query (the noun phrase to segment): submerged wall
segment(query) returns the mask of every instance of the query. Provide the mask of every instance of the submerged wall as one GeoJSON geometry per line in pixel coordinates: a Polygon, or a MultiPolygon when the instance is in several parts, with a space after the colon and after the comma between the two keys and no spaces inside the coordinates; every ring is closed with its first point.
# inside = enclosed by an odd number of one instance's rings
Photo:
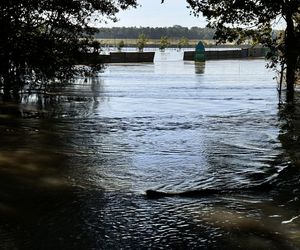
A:
{"type": "Polygon", "coordinates": [[[151,62],[151,64],[154,60],[155,52],[113,52],[108,55],[101,55],[92,53],[86,55],[77,63],[87,65],[92,65],[106,63],[140,63],[151,62]]]}
{"type": "MultiPolygon", "coordinates": [[[[108,55],[104,55],[92,54],[85,56],[83,60],[81,60],[81,64],[85,64],[87,65],[91,64],[112,63],[154,63],[155,52],[112,52],[108,55]]],[[[205,51],[205,60],[227,59],[250,58],[265,57],[267,50],[266,48],[246,48],[248,49],[232,50],[234,49],[224,50],[213,50],[205,51]]],[[[190,61],[195,61],[195,51],[185,51],[183,60],[190,61]]]]}
{"type": "Polygon", "coordinates": [[[98,58],[98,62],[101,63],[136,63],[153,62],[154,60],[155,53],[153,52],[113,52],[108,55],[99,55],[98,58]]]}
{"type": "MultiPolygon", "coordinates": [[[[206,60],[225,59],[233,59],[244,58],[265,57],[266,55],[267,49],[265,48],[247,48],[249,49],[233,50],[221,50],[209,51],[205,51],[205,56],[206,60]]],[[[184,53],[184,60],[189,61],[194,61],[195,55],[195,51],[187,51],[185,52],[184,53]]]]}

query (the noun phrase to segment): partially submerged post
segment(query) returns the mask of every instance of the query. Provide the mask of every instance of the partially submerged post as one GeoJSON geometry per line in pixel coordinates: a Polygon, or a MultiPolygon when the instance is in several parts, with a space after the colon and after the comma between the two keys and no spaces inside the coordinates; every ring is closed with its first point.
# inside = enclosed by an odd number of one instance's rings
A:
{"type": "Polygon", "coordinates": [[[196,51],[194,59],[197,62],[204,62],[205,60],[205,48],[202,42],[200,40],[196,47],[196,51]]]}

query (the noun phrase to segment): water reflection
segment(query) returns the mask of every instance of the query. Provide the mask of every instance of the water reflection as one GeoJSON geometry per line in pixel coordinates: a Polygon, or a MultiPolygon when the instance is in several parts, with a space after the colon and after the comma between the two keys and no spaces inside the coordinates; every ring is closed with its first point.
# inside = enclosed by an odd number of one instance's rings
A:
{"type": "MultiPolygon", "coordinates": [[[[67,159],[65,155],[60,153],[63,146],[60,133],[58,135],[58,129],[51,121],[38,119],[33,119],[25,120],[17,117],[6,119],[1,116],[0,135],[1,133],[0,158],[0,189],[2,190],[0,196],[0,227],[1,249],[50,249],[57,248],[62,249],[89,246],[88,240],[90,237],[86,232],[85,228],[86,226],[80,215],[83,212],[81,206],[81,198],[76,193],[85,191],[72,185],[66,174],[67,168],[67,159]],[[82,237],[84,241],[78,241],[78,237],[82,237]]],[[[68,139],[68,135],[64,133],[64,139],[68,139]]]]}
{"type": "MultiPolygon", "coordinates": [[[[68,143],[74,135],[68,123],[64,123],[61,119],[87,116],[95,111],[103,100],[102,96],[103,90],[103,80],[99,78],[91,78],[86,82],[82,79],[78,79],[75,86],[67,86],[45,96],[32,93],[23,96],[22,103],[0,103],[0,134],[1,138],[0,151],[0,187],[2,191],[0,195],[0,249],[91,249],[93,245],[92,234],[88,230],[87,226],[82,216],[85,212],[83,205],[86,198],[92,195],[92,191],[84,189],[74,182],[74,178],[70,174],[70,149],[68,143]]],[[[104,193],[98,184],[97,195],[100,200],[104,193]]]]}
{"type": "Polygon", "coordinates": [[[22,117],[40,117],[44,118],[63,117],[73,117],[78,116],[83,117],[88,116],[96,110],[101,102],[105,100],[103,96],[104,88],[104,80],[99,77],[93,77],[91,78],[78,78],[74,84],[67,84],[62,87],[58,86],[54,88],[49,92],[44,95],[38,93],[34,93],[32,90],[22,96],[21,104],[17,107],[19,112],[22,117]]]}
{"type": "MultiPolygon", "coordinates": [[[[300,105],[297,104],[292,106],[288,105],[284,105],[280,107],[279,114],[280,124],[281,130],[279,136],[284,152],[281,158],[286,158],[288,161],[288,167],[283,170],[280,174],[277,181],[278,186],[281,188],[282,192],[281,197],[285,201],[290,203],[294,207],[299,207],[300,203],[299,201],[300,191],[300,150],[300,141],[299,137],[300,133],[300,105]]],[[[295,220],[300,224],[300,220],[296,217],[300,215],[300,211],[297,209],[294,214],[295,220]]],[[[299,97],[299,93],[297,92],[295,97],[299,97]]]]}
{"type": "Polygon", "coordinates": [[[269,71],[265,71],[263,60],[245,61],[221,61],[196,64],[190,62],[170,61],[138,65],[112,65],[99,78],[79,79],[74,86],[68,86],[52,95],[41,97],[36,95],[24,96],[22,104],[1,104],[0,125],[1,142],[0,149],[0,246],[5,249],[141,249],[145,248],[162,249],[198,248],[215,249],[295,249],[300,246],[299,203],[299,109],[278,112],[276,86],[269,71]],[[193,199],[178,197],[173,197],[157,200],[147,200],[143,193],[148,188],[170,191],[180,191],[207,188],[237,188],[236,192],[193,199]],[[271,184],[269,188],[250,189],[266,182],[271,184]],[[248,185],[250,190],[238,190],[248,185]]]}
{"type": "Polygon", "coordinates": [[[205,73],[205,62],[195,62],[195,72],[196,74],[200,74],[200,75],[205,73]]]}

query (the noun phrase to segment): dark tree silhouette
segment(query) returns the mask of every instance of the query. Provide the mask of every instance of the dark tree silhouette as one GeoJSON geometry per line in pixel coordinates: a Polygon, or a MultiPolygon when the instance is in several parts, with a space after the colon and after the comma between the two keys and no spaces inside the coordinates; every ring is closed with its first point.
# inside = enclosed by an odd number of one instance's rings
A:
{"type": "Polygon", "coordinates": [[[299,68],[299,62],[300,44],[299,31],[300,21],[299,23],[300,4],[300,0],[218,0],[186,0],[195,15],[203,14],[208,19],[209,23],[208,27],[212,28],[216,30],[215,37],[219,42],[232,41],[236,40],[240,41],[251,38],[256,41],[270,48],[269,56],[273,61],[273,66],[279,63],[286,68],[287,101],[292,102],[294,98],[294,88],[296,80],[296,73],[299,68]],[[282,37],[272,35],[272,25],[280,19],[284,20],[286,24],[286,28],[282,37]]]}
{"type": "Polygon", "coordinates": [[[40,86],[47,84],[53,81],[59,81],[72,77],[76,69],[74,66],[82,54],[88,51],[91,35],[96,31],[90,26],[107,19],[116,20],[115,14],[121,9],[125,9],[131,6],[136,7],[136,0],[12,0],[0,1],[0,25],[1,29],[0,44],[0,88],[8,99],[13,94],[16,98],[20,90],[28,83],[40,86]]]}

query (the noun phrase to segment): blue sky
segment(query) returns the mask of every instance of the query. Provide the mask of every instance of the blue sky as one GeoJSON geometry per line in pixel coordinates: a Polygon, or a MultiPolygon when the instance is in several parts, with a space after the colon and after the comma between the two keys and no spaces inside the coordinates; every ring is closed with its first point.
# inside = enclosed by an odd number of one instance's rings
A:
{"type": "Polygon", "coordinates": [[[201,27],[205,27],[206,23],[204,17],[197,18],[191,15],[190,14],[190,10],[186,8],[187,4],[185,0],[165,0],[165,4],[161,4],[161,0],[138,0],[138,3],[142,6],[135,9],[131,9],[124,11],[120,12],[117,16],[120,20],[116,23],[109,23],[103,26],[107,27],[118,26],[140,26],[147,27],[145,26],[156,27],[163,27],[176,25],[180,25],[186,27],[190,27],[194,26],[201,27]]]}

